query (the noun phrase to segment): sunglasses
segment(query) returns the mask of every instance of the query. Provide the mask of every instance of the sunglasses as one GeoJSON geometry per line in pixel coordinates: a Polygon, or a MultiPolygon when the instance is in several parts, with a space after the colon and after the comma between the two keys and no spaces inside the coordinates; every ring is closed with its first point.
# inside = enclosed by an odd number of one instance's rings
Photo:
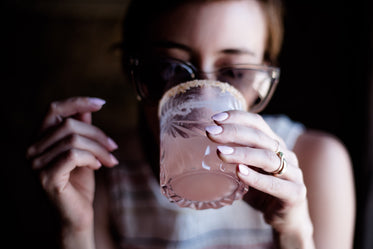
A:
{"type": "Polygon", "coordinates": [[[138,94],[139,98],[146,103],[152,105],[157,105],[163,94],[169,89],[181,83],[197,79],[210,79],[228,83],[240,91],[248,102],[248,111],[257,113],[264,109],[273,94],[279,79],[280,72],[279,68],[264,65],[244,64],[237,64],[230,66],[220,68],[212,72],[206,72],[198,71],[192,64],[177,59],[169,58],[161,58],[149,60],[141,60],[133,57],[130,61],[130,72],[138,94]]]}

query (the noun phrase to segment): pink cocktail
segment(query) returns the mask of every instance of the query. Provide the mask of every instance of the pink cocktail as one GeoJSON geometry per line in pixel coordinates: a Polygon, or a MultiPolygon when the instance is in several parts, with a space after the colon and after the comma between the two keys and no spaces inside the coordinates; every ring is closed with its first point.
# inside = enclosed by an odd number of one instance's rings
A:
{"type": "Polygon", "coordinates": [[[161,144],[160,159],[160,181],[162,192],[168,199],[182,207],[190,207],[196,209],[218,208],[231,204],[234,200],[241,199],[249,188],[236,177],[236,165],[224,163],[217,155],[216,151],[218,145],[207,138],[204,128],[213,124],[211,116],[222,111],[233,110],[246,110],[246,101],[238,90],[226,83],[208,80],[195,80],[178,85],[166,92],[160,102],[159,107],[159,112],[161,132],[160,137],[161,144]]]}

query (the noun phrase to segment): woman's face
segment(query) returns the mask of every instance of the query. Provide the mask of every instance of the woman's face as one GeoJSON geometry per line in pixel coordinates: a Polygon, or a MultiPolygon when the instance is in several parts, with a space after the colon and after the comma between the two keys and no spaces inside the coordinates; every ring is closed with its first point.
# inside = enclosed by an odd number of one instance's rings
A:
{"type": "MultiPolygon", "coordinates": [[[[258,64],[262,64],[264,55],[266,36],[266,24],[264,14],[258,2],[254,0],[233,0],[228,1],[218,1],[206,3],[187,3],[162,16],[155,22],[151,28],[152,32],[150,41],[152,53],[156,55],[170,57],[189,62],[193,64],[197,69],[206,72],[211,72],[218,68],[229,65],[243,63],[258,64]]],[[[146,112],[151,121],[155,121],[157,111],[147,108],[146,112]]]]}

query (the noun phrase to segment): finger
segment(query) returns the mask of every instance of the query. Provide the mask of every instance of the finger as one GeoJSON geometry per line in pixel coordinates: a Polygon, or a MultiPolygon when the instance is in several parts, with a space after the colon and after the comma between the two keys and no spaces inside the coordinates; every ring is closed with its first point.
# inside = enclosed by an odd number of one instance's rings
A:
{"type": "Polygon", "coordinates": [[[267,150],[276,151],[279,146],[279,142],[270,137],[262,131],[258,129],[238,124],[223,124],[218,126],[210,126],[206,127],[207,135],[212,141],[222,144],[234,144],[256,148],[269,149],[267,150]]]}
{"type": "Polygon", "coordinates": [[[74,114],[74,118],[85,123],[90,124],[92,123],[92,116],[91,112],[87,112],[83,113],[79,113],[75,115],[74,114]]]}
{"type": "Polygon", "coordinates": [[[302,199],[303,201],[306,197],[306,189],[305,185],[301,183],[297,183],[269,175],[262,174],[250,168],[245,165],[240,164],[237,168],[237,174],[240,179],[246,184],[251,187],[268,194],[291,203],[294,203],[302,199]]]}
{"type": "Polygon", "coordinates": [[[282,150],[280,148],[279,152],[280,151],[284,153],[284,156],[288,163],[292,164],[294,166],[299,168],[299,166],[298,159],[296,155],[293,151],[287,150],[286,149],[282,150]]]}
{"type": "Polygon", "coordinates": [[[280,159],[276,154],[276,153],[271,151],[246,147],[238,147],[222,146],[218,146],[218,155],[223,161],[228,163],[243,164],[253,166],[257,168],[260,168],[265,171],[269,173],[274,171],[279,168],[280,163],[280,159]]]}
{"type": "Polygon", "coordinates": [[[71,172],[77,167],[86,167],[92,170],[96,170],[101,167],[101,163],[96,159],[94,155],[89,152],[76,149],[71,149],[60,155],[53,163],[51,166],[45,169],[40,172],[40,176],[41,182],[44,188],[48,190],[55,190],[59,191],[63,190],[66,185],[69,181],[69,177],[71,172]]]}
{"type": "Polygon", "coordinates": [[[85,97],[73,97],[75,98],[70,98],[66,100],[52,102],[50,106],[46,116],[43,121],[41,131],[43,131],[60,123],[64,118],[72,116],[80,113],[93,112],[100,110],[105,101],[101,99],[97,98],[85,97]]]}
{"type": "Polygon", "coordinates": [[[49,164],[56,158],[60,155],[67,151],[71,149],[77,149],[87,151],[93,154],[100,162],[106,166],[111,167],[118,164],[118,160],[101,145],[93,140],[81,136],[74,134],[60,141],[46,152],[40,156],[33,159],[32,162],[32,168],[36,170],[36,169],[40,169],[45,167],[49,164]]]}
{"type": "Polygon", "coordinates": [[[215,123],[219,124],[230,124],[228,123],[238,124],[254,128],[263,132],[268,136],[278,141],[283,145],[284,145],[282,139],[278,137],[260,115],[248,112],[237,110],[230,110],[232,111],[228,111],[216,114],[212,117],[215,123]]]}
{"type": "Polygon", "coordinates": [[[63,138],[72,134],[77,134],[86,137],[99,143],[107,149],[107,150],[112,151],[118,148],[117,144],[109,137],[102,131],[98,128],[89,124],[84,123],[74,119],[69,118],[64,120],[62,124],[56,129],[50,132],[52,133],[47,136],[44,136],[41,140],[30,146],[27,152],[27,156],[30,158],[43,153],[43,152],[63,138]]]}
{"type": "MultiPolygon", "coordinates": [[[[276,153],[269,150],[262,149],[258,149],[246,147],[236,147],[222,146],[218,146],[218,156],[225,162],[235,164],[242,164],[251,166],[260,169],[268,174],[271,174],[280,168],[281,160],[276,153]]],[[[302,181],[302,173],[300,169],[289,162],[287,162],[287,168],[288,168],[284,174],[278,175],[279,178],[295,181],[302,181]]]]}

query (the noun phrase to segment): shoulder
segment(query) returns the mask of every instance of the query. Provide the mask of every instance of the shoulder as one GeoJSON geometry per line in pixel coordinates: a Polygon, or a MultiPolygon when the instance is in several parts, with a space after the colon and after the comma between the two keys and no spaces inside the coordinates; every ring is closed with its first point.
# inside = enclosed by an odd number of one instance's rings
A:
{"type": "Polygon", "coordinates": [[[328,163],[330,167],[344,167],[351,167],[351,163],[348,151],[344,144],[336,137],[328,133],[320,131],[314,130],[306,130],[299,136],[294,147],[294,151],[297,155],[299,159],[303,161],[305,167],[311,163],[314,167],[328,163]]]}
{"type": "Polygon", "coordinates": [[[307,130],[298,137],[294,150],[298,158],[300,167],[304,173],[305,180],[306,184],[313,184],[311,183],[319,184],[323,182],[327,184],[331,184],[330,181],[334,181],[334,184],[338,184],[341,179],[352,181],[352,165],[348,151],[344,144],[339,139],[332,135],[324,132],[312,130],[307,130]]]}
{"type": "Polygon", "coordinates": [[[352,165],[348,151],[342,142],[337,138],[327,133],[307,130],[299,136],[294,149],[299,161],[299,165],[302,170],[304,177],[304,181],[307,189],[307,193],[311,218],[314,224],[315,238],[317,244],[326,246],[322,248],[350,248],[353,238],[353,234],[355,211],[355,192],[352,165]]]}

